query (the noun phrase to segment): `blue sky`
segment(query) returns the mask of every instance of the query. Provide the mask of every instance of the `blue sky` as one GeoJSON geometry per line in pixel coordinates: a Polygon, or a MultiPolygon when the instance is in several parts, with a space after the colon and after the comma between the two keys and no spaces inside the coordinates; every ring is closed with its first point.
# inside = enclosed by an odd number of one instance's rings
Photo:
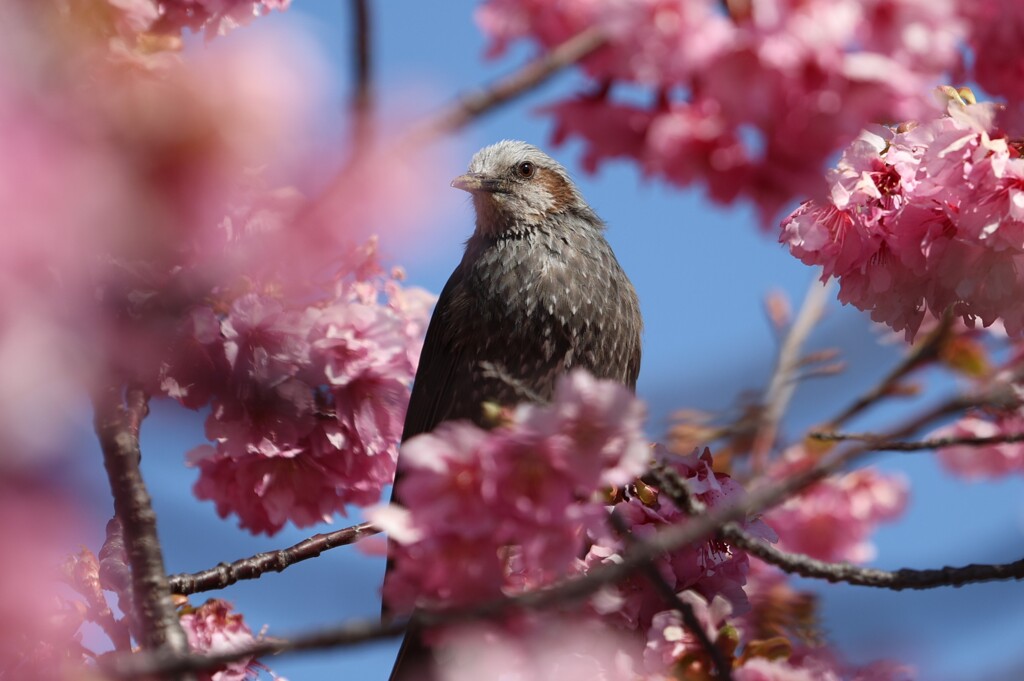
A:
{"type": "MultiPolygon", "coordinates": [[[[797,305],[816,275],[777,244],[775,235],[760,233],[751,209],[713,207],[699,192],[645,182],[628,163],[609,165],[594,177],[581,174],[576,146],[549,148],[550,126],[534,109],[572,91],[580,77],[568,73],[443,143],[446,152],[434,175],[422,179],[438,197],[441,218],[423,225],[421,233],[401,240],[381,240],[385,257],[406,267],[410,283],[438,292],[461,255],[462,243],[472,229],[471,206],[462,193],[447,186],[477,148],[503,138],[521,138],[547,148],[574,172],[584,195],[609,225],[608,237],[640,296],[646,325],[639,394],[649,402],[649,435],[662,436],[672,410],[683,407],[712,410],[730,407],[740,392],[763,389],[777,346],[761,307],[766,292],[780,289],[797,305]]],[[[1024,667],[1019,635],[1024,629],[1024,597],[1018,584],[994,584],[914,594],[807,583],[822,595],[823,623],[830,637],[856,662],[891,654],[921,669],[920,678],[950,681],[996,677],[996,670],[1024,667]]],[[[912,500],[904,519],[877,533],[878,566],[892,568],[1016,560],[1024,543],[1024,481],[1017,478],[994,484],[968,484],[940,472],[928,454],[878,456],[883,469],[903,471],[912,481],[912,500]]],[[[521,47],[495,63],[483,60],[484,40],[472,22],[472,1],[418,2],[373,2],[378,92],[384,114],[431,112],[457,94],[516,68],[529,52],[521,47]]],[[[184,467],[184,452],[203,440],[201,418],[160,402],[143,428],[144,472],[152,487],[169,571],[193,571],[260,551],[282,547],[326,528],[287,529],[273,538],[251,537],[216,517],[211,503],[197,503],[189,492],[196,473],[184,467]]],[[[255,582],[242,583],[216,595],[234,602],[255,630],[265,623],[278,635],[377,613],[382,562],[349,547],[255,582]]],[[[810,381],[799,388],[785,428],[791,434],[834,413],[856,393],[875,383],[896,360],[898,347],[881,345],[866,316],[833,302],[808,348],[840,347],[851,368],[842,377],[810,381]]],[[[324,118],[342,115],[348,85],[348,3],[294,0],[291,11],[259,20],[300,25],[333,66],[335,106],[324,118]]],[[[346,678],[386,679],[395,644],[380,644],[356,649],[265,660],[276,672],[294,681],[346,678]]],[[[79,458],[67,473],[102,518],[110,500],[96,455],[79,458]]],[[[871,428],[899,416],[896,410],[857,421],[856,428],[871,428]]],[[[937,380],[931,384],[949,390],[950,382],[937,380]]]]}

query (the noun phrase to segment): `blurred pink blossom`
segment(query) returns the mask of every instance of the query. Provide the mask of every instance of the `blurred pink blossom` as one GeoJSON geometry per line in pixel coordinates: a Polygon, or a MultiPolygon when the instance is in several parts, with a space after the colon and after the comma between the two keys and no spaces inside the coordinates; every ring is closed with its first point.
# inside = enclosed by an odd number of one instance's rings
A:
{"type": "MultiPolygon", "coordinates": [[[[778,534],[781,548],[809,555],[820,560],[862,563],[874,559],[875,549],[869,538],[879,524],[892,521],[901,516],[907,501],[909,484],[902,476],[884,474],[872,468],[863,468],[825,479],[766,513],[765,520],[778,534]]],[[[782,478],[813,464],[813,458],[799,446],[788,449],[770,473],[772,477],[782,478]]]]}
{"type": "Polygon", "coordinates": [[[439,677],[443,681],[471,681],[488,678],[500,678],[505,681],[634,681],[639,678],[639,652],[634,642],[596,620],[550,619],[540,621],[534,620],[516,630],[477,625],[455,629],[444,633],[445,652],[439,677]]]}
{"type": "MultiPolygon", "coordinates": [[[[1024,473],[1024,442],[1007,442],[984,445],[956,445],[939,449],[939,460],[947,470],[968,479],[988,479],[1024,473]]],[[[995,437],[1000,435],[1024,433],[1024,415],[1015,412],[993,417],[967,416],[932,433],[930,437],[974,438],[995,437]]]]}
{"type": "Polygon", "coordinates": [[[0,481],[0,678],[48,681],[62,679],[72,669],[83,671],[87,662],[86,651],[82,646],[79,628],[84,621],[84,605],[66,598],[65,590],[60,589],[60,566],[64,561],[64,553],[72,546],[77,533],[78,512],[56,493],[7,475],[0,481]]]}

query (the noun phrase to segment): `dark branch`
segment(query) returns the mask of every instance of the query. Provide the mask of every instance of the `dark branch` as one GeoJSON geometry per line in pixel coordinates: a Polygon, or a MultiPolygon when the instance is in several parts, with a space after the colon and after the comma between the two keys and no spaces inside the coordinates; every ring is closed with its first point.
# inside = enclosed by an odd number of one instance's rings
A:
{"type": "MultiPolygon", "coordinates": [[[[1006,564],[972,564],[961,567],[945,567],[938,569],[904,569],[888,571],[858,566],[847,563],[831,563],[815,559],[803,554],[784,551],[750,535],[733,521],[722,526],[719,535],[731,544],[787,572],[810,578],[861,586],[899,590],[913,589],[919,590],[991,581],[1024,579],[1024,559],[1006,564]]],[[[703,512],[703,505],[689,494],[684,482],[675,470],[662,466],[651,472],[661,488],[681,510],[691,515],[703,512]]]]}
{"type": "Polygon", "coordinates": [[[168,579],[171,592],[186,595],[227,587],[241,580],[256,579],[269,572],[280,572],[292,565],[316,557],[328,550],[354,543],[366,537],[376,535],[380,531],[367,523],[363,523],[329,533],[315,535],[287,548],[258,554],[229,563],[223,563],[217,566],[197,573],[172,575],[168,579]]]}
{"type": "Polygon", "coordinates": [[[148,412],[148,400],[142,389],[135,387],[124,388],[118,384],[107,387],[94,398],[94,424],[103,452],[105,465],[114,501],[114,512],[122,525],[128,562],[131,569],[131,585],[139,643],[143,648],[177,654],[187,652],[188,644],[172,600],[166,577],[161,548],[156,532],[156,518],[139,466],[141,457],[139,434],[141,422],[148,412]]]}
{"type": "Polygon", "coordinates": [[[606,44],[607,37],[597,29],[588,29],[565,41],[546,53],[528,63],[517,71],[480,90],[464,95],[432,119],[414,129],[408,140],[414,144],[425,142],[442,135],[455,132],[479,117],[512,100],[518,96],[539,86],[560,71],[580,61],[606,44]]]}
{"type": "Polygon", "coordinates": [[[784,551],[750,536],[734,525],[723,528],[723,535],[730,543],[787,572],[809,578],[820,579],[835,583],[842,582],[853,585],[896,590],[919,590],[1004,580],[1024,580],[1024,559],[1005,564],[974,564],[958,567],[945,567],[937,569],[911,569],[907,568],[891,571],[863,567],[845,563],[831,563],[815,559],[805,555],[784,551]]]}
{"type": "Polygon", "coordinates": [[[352,15],[352,47],[353,89],[351,100],[351,113],[353,118],[352,139],[353,148],[358,150],[366,146],[372,133],[372,115],[374,103],[372,57],[372,33],[370,11],[368,0],[350,0],[352,15]]]}
{"type": "Polygon", "coordinates": [[[981,436],[943,437],[917,441],[900,441],[886,440],[877,434],[865,433],[844,433],[812,432],[807,435],[812,438],[823,441],[858,441],[868,443],[874,451],[902,451],[906,452],[937,449],[955,446],[982,446],[996,444],[1024,442],[1024,433],[1009,433],[990,436],[981,436]]]}
{"type": "MultiPolygon", "coordinates": [[[[644,575],[671,607],[679,613],[685,626],[696,638],[701,647],[709,657],[717,673],[717,677],[725,681],[732,681],[731,664],[722,654],[722,652],[709,637],[690,604],[682,600],[671,585],[666,581],[654,563],[646,563],[642,568],[644,575]]],[[[619,514],[613,510],[609,515],[610,523],[630,547],[637,541],[619,514]]]]}

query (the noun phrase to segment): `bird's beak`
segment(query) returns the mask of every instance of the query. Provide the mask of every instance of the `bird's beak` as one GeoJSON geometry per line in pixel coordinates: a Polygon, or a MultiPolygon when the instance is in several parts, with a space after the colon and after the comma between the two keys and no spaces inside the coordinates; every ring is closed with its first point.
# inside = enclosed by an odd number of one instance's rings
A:
{"type": "Polygon", "coordinates": [[[501,186],[500,181],[481,173],[467,173],[457,177],[451,181],[451,186],[471,193],[478,192],[496,192],[501,190],[501,186]]]}

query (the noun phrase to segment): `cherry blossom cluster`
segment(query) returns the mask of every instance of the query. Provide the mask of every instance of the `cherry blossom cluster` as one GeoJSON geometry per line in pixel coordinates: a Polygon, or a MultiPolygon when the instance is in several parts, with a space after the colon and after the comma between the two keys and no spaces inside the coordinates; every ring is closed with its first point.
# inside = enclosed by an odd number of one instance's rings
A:
{"type": "Polygon", "coordinates": [[[212,443],[191,450],[188,460],[201,471],[194,491],[199,498],[214,500],[221,517],[236,513],[242,526],[255,533],[276,533],[288,520],[301,527],[324,521],[350,504],[377,503],[383,486],[391,483],[419,344],[433,298],[422,290],[403,288],[395,277],[381,273],[372,243],[336,277],[334,285],[318,298],[297,302],[265,289],[246,292],[230,301],[194,308],[185,320],[170,361],[163,366],[160,386],[165,393],[193,409],[211,405],[205,431],[212,443]]]}
{"type": "Polygon", "coordinates": [[[577,370],[559,381],[551,405],[520,405],[504,424],[488,432],[468,422],[445,422],[431,433],[413,438],[402,446],[402,471],[395,490],[404,507],[394,505],[377,509],[370,518],[389,533],[395,545],[394,566],[385,586],[385,600],[394,610],[405,611],[420,603],[464,604],[495,597],[504,592],[547,583],[566,574],[584,552],[585,528],[600,528],[607,519],[599,490],[625,484],[644,471],[651,453],[642,432],[643,407],[624,387],[577,370]]]}
{"type": "MultiPolygon", "coordinates": [[[[210,599],[198,607],[185,606],[181,608],[179,620],[188,639],[189,647],[193,652],[207,654],[231,653],[257,641],[241,614],[233,613],[231,604],[221,599],[210,599]]],[[[255,681],[263,671],[270,672],[267,667],[251,657],[243,657],[214,670],[199,675],[199,681],[255,681]]],[[[270,677],[279,678],[271,672],[270,677]]]]}
{"type": "MultiPolygon", "coordinates": [[[[692,589],[710,599],[722,596],[736,612],[745,612],[749,606],[744,590],[748,565],[748,555],[719,540],[712,539],[700,544],[680,549],[656,560],[655,564],[666,583],[676,591],[692,589]]],[[[687,484],[689,493],[708,508],[737,503],[743,495],[743,488],[728,475],[713,471],[711,453],[706,449],[701,453],[697,451],[685,457],[663,456],[664,465],[672,466],[687,484]]],[[[688,515],[655,487],[644,486],[640,491],[613,507],[634,538],[644,539],[671,525],[685,524],[688,515]]],[[[608,615],[624,628],[645,630],[650,626],[655,613],[665,609],[665,599],[643,574],[636,574],[622,581],[612,591],[616,594],[615,609],[608,615]]],[[[591,545],[583,561],[583,570],[608,562],[617,562],[628,549],[623,538],[605,531],[591,534],[591,545]]],[[[744,529],[753,536],[768,541],[776,541],[775,533],[763,521],[755,519],[743,523],[744,529]]]]}
{"type": "Polygon", "coordinates": [[[105,0],[117,15],[116,22],[122,33],[127,36],[150,34],[154,36],[168,35],[177,36],[186,28],[196,31],[203,31],[208,38],[226,33],[239,26],[249,23],[253,18],[261,16],[272,10],[286,10],[292,0],[105,0]]]}
{"type": "MultiPolygon", "coordinates": [[[[898,474],[886,474],[869,467],[826,478],[766,513],[765,520],[778,533],[780,548],[830,562],[845,562],[862,563],[874,559],[875,550],[869,539],[879,524],[896,520],[902,513],[906,505],[909,489],[909,482],[898,474]]],[[[801,445],[787,449],[768,475],[771,479],[784,478],[812,465],[815,459],[801,445]]]]}
{"type": "Polygon", "coordinates": [[[638,163],[643,172],[678,185],[703,184],[714,201],[729,202],[743,196],[755,202],[766,224],[792,199],[818,192],[823,164],[870,122],[913,118],[925,111],[927,88],[960,61],[957,46],[967,31],[955,0],[843,0],[723,2],[716,0],[645,0],[634,2],[611,0],[488,0],[478,12],[478,22],[491,40],[491,54],[500,53],[511,42],[529,38],[547,50],[589,27],[601,27],[609,42],[581,65],[595,84],[594,92],[547,108],[556,121],[556,141],[579,136],[585,143],[584,165],[591,170],[605,160],[623,156],[638,163]],[[617,99],[611,88],[618,84],[631,95],[617,99]]]}
{"type": "Polygon", "coordinates": [[[895,129],[882,128],[863,134],[846,150],[837,168],[829,173],[830,192],[827,199],[806,202],[783,222],[781,239],[802,262],[823,267],[823,278],[835,277],[840,283],[839,300],[870,312],[872,318],[913,339],[927,313],[938,318],[949,309],[971,327],[977,320],[987,326],[1000,319],[1009,335],[1018,337],[1024,330],[1024,309],[1018,304],[1024,289],[1019,263],[1024,255],[1024,215],[1020,187],[1024,166],[1016,142],[995,127],[993,105],[965,103],[952,92],[946,115],[895,129]]]}
{"type": "MultiPolygon", "coordinates": [[[[780,641],[753,641],[746,637],[737,620],[730,619],[732,606],[724,599],[716,596],[711,602],[691,590],[679,594],[680,599],[692,609],[709,640],[733,666],[731,674],[738,681],[906,681],[912,677],[906,669],[884,662],[862,667],[856,667],[846,664],[827,648],[807,649],[791,649],[780,641]]],[[[669,610],[657,614],[648,633],[643,656],[646,675],[643,681],[665,681],[682,678],[709,678],[711,667],[709,656],[692,631],[685,627],[679,611],[669,610]]]]}

